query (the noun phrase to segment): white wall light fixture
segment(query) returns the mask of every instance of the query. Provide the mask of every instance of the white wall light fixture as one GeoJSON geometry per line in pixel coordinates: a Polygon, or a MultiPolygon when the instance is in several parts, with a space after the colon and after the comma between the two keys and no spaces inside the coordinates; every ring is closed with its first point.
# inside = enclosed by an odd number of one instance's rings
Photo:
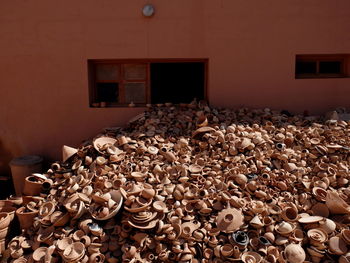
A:
{"type": "Polygon", "coordinates": [[[144,6],[142,10],[143,15],[146,17],[152,17],[154,14],[155,10],[153,6],[154,5],[148,4],[144,6]]]}

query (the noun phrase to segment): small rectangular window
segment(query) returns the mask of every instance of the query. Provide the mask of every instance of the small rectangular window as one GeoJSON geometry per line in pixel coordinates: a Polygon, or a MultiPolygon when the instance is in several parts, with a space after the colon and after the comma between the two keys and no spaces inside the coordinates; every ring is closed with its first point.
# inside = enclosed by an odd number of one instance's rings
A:
{"type": "Polygon", "coordinates": [[[347,71],[348,55],[297,55],[295,65],[295,78],[339,78],[346,77],[349,75],[347,71]]]}
{"type": "Polygon", "coordinates": [[[88,60],[89,74],[90,106],[95,107],[138,106],[144,106],[148,103],[156,104],[169,102],[174,103],[189,103],[195,99],[200,100],[206,99],[206,79],[207,59],[185,59],[173,60],[151,59],[149,60],[88,60]]]}

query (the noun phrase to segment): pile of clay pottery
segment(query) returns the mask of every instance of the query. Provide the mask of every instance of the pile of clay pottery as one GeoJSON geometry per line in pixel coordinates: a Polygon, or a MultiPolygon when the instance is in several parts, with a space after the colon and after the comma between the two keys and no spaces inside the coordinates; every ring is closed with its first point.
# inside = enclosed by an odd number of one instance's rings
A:
{"type": "Polygon", "coordinates": [[[82,144],[79,149],[63,146],[63,162],[54,162],[45,174],[28,178],[28,187],[33,183],[40,184],[40,192],[31,192],[16,211],[23,233],[11,240],[7,247],[8,260],[14,262],[201,262],[243,262],[247,263],[274,262],[300,263],[305,262],[350,262],[350,195],[349,180],[350,126],[348,122],[330,118],[295,116],[285,111],[239,109],[235,110],[212,108],[201,102],[182,105],[156,105],[131,120],[126,127],[109,127],[93,139],[82,144]]]}

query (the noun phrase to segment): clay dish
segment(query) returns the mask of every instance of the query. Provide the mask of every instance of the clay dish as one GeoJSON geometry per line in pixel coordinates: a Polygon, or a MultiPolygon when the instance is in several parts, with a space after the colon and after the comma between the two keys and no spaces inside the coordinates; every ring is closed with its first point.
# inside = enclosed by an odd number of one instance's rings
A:
{"type": "Polygon", "coordinates": [[[50,215],[50,220],[54,227],[55,226],[60,227],[58,226],[63,226],[69,222],[70,217],[69,213],[64,213],[60,211],[56,211],[50,215]]]}
{"type": "Polygon", "coordinates": [[[298,211],[296,207],[292,205],[290,206],[288,206],[284,207],[284,208],[281,215],[284,220],[287,221],[292,221],[292,222],[297,220],[298,218],[298,211]]]}
{"type": "Polygon", "coordinates": [[[326,201],[327,191],[324,189],[320,187],[313,187],[312,192],[315,197],[318,201],[324,201],[322,202],[326,201]]]}
{"type": "Polygon", "coordinates": [[[305,261],[306,255],[304,250],[300,245],[294,244],[290,244],[288,245],[287,245],[284,251],[284,256],[287,261],[287,262],[294,263],[302,263],[305,261]]]}
{"type": "Polygon", "coordinates": [[[7,206],[9,207],[0,207],[0,213],[2,213],[3,212],[8,214],[10,218],[10,222],[11,221],[14,219],[15,215],[16,208],[11,206],[7,206]]]}
{"type": "Polygon", "coordinates": [[[111,137],[103,136],[98,138],[97,138],[93,141],[93,145],[96,151],[100,152],[98,153],[103,153],[104,150],[108,148],[107,147],[116,145],[117,141],[117,139],[111,137]]]}
{"type": "Polygon", "coordinates": [[[305,224],[309,224],[316,223],[324,219],[322,218],[324,217],[318,216],[303,216],[298,219],[299,224],[300,223],[305,224]]]}
{"type": "Polygon", "coordinates": [[[243,253],[241,257],[241,260],[245,263],[260,263],[262,261],[262,257],[261,255],[257,253],[252,251],[248,251],[248,252],[243,253]]]}
{"type": "Polygon", "coordinates": [[[77,261],[84,257],[85,253],[85,247],[83,243],[79,242],[74,242],[74,243],[64,249],[62,256],[65,261],[72,262],[77,261]]]}
{"type": "Polygon", "coordinates": [[[103,217],[100,217],[96,216],[93,212],[91,215],[94,219],[99,220],[107,220],[111,218],[117,214],[121,207],[123,203],[123,198],[120,191],[118,190],[113,190],[108,193],[110,194],[111,198],[115,203],[114,207],[110,210],[109,209],[109,214],[103,217]]]}
{"type": "Polygon", "coordinates": [[[11,217],[8,213],[4,212],[0,212],[0,229],[7,228],[9,225],[11,221],[11,217]]]}
{"type": "Polygon", "coordinates": [[[157,155],[158,151],[159,151],[157,147],[153,146],[149,146],[147,149],[147,152],[153,155],[157,155]]]}
{"type": "Polygon", "coordinates": [[[202,166],[201,166],[197,164],[191,164],[188,169],[191,173],[195,173],[196,174],[202,172],[202,168],[203,170],[202,166]]]}
{"type": "Polygon", "coordinates": [[[55,204],[56,203],[48,201],[50,202],[46,202],[41,205],[38,211],[39,216],[43,217],[48,216],[50,216],[55,210],[55,204]]]}
{"type": "Polygon", "coordinates": [[[236,230],[240,228],[243,224],[244,220],[244,217],[240,211],[234,208],[229,208],[225,209],[220,212],[219,213],[217,217],[217,227],[223,232],[227,233],[231,233],[236,230]]]}
{"type": "Polygon", "coordinates": [[[168,210],[166,204],[164,202],[160,201],[154,201],[152,205],[155,210],[155,211],[165,213],[167,213],[168,210]]]}
{"type": "Polygon", "coordinates": [[[157,224],[157,222],[160,220],[156,219],[151,221],[143,223],[138,223],[134,222],[131,220],[128,221],[128,224],[133,227],[140,229],[150,229],[154,228],[157,224]]]}
{"type": "Polygon", "coordinates": [[[151,205],[152,201],[153,200],[149,200],[149,201],[145,199],[137,197],[136,200],[138,201],[133,202],[131,207],[124,206],[124,208],[128,211],[132,213],[135,213],[140,212],[145,210],[151,205]]]}
{"type": "Polygon", "coordinates": [[[135,178],[135,181],[139,182],[143,182],[146,176],[146,175],[140,172],[132,172],[131,175],[134,180],[135,178]]]}

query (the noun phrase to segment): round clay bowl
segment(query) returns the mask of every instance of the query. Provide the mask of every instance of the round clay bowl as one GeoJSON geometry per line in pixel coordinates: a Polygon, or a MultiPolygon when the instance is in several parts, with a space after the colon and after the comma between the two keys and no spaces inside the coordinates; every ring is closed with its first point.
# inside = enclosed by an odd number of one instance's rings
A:
{"type": "Polygon", "coordinates": [[[55,210],[55,203],[53,202],[45,202],[47,203],[43,203],[40,207],[38,212],[41,217],[44,217],[52,214],[55,210]]]}
{"type": "Polygon", "coordinates": [[[243,254],[241,258],[241,260],[245,263],[257,263],[261,262],[262,258],[260,254],[257,253],[252,251],[250,251],[243,253],[243,254]]]}
{"type": "Polygon", "coordinates": [[[0,229],[3,229],[8,227],[11,221],[11,216],[6,212],[0,212],[0,229]]]}
{"type": "Polygon", "coordinates": [[[0,213],[5,212],[3,213],[8,213],[10,217],[10,221],[12,221],[14,219],[16,208],[14,207],[8,206],[10,207],[4,207],[0,208],[0,213]]]}
{"type": "Polygon", "coordinates": [[[80,259],[85,256],[85,247],[83,243],[79,242],[75,242],[69,246],[65,248],[62,255],[64,260],[70,262],[78,261],[80,259]]]}
{"type": "Polygon", "coordinates": [[[91,214],[92,217],[97,220],[107,220],[115,216],[118,212],[122,206],[123,202],[123,198],[120,191],[118,190],[113,190],[109,192],[112,200],[116,203],[112,210],[110,210],[109,214],[103,217],[98,217],[93,214],[91,214]]]}
{"type": "Polygon", "coordinates": [[[69,237],[66,237],[62,239],[57,241],[57,245],[56,243],[58,249],[62,251],[63,251],[69,246],[72,244],[73,244],[73,240],[69,237]]]}
{"type": "Polygon", "coordinates": [[[103,136],[98,138],[93,141],[93,145],[96,151],[103,153],[103,150],[100,150],[104,148],[107,149],[106,145],[112,145],[112,146],[116,144],[117,143],[117,139],[110,137],[103,136]]]}
{"type": "Polygon", "coordinates": [[[165,212],[167,211],[167,207],[165,203],[161,201],[154,201],[152,205],[155,211],[160,212],[165,212]]]}

